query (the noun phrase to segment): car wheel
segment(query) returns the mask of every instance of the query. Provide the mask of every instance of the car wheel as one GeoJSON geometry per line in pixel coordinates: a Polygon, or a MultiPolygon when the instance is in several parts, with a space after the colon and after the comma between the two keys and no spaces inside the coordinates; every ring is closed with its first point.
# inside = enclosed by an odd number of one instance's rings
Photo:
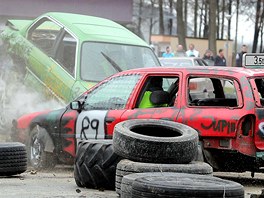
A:
{"type": "Polygon", "coordinates": [[[39,138],[40,136],[39,134],[47,133],[45,129],[38,126],[35,126],[30,133],[28,143],[27,142],[28,159],[29,165],[33,167],[33,168],[37,170],[46,169],[50,169],[54,167],[55,167],[56,163],[55,156],[53,152],[46,152],[45,149],[45,143],[43,139],[39,138]]]}
{"type": "Polygon", "coordinates": [[[162,163],[182,164],[189,163],[195,158],[198,152],[198,134],[196,130],[188,126],[183,124],[170,121],[159,120],[149,119],[137,119],[133,120],[129,120],[119,123],[115,127],[113,137],[113,141],[114,151],[119,155],[127,159],[139,162],[162,163]]]}
{"type": "Polygon", "coordinates": [[[126,175],[135,173],[152,172],[171,172],[184,173],[197,174],[208,175],[212,175],[213,171],[212,167],[208,164],[203,162],[193,161],[191,163],[187,164],[166,164],[148,163],[134,162],[130,160],[125,159],[120,161],[117,165],[116,174],[116,192],[121,195],[121,184],[122,178],[126,175]]]}
{"type": "Polygon", "coordinates": [[[123,193],[127,197],[145,197],[143,198],[152,197],[180,197],[178,198],[199,197],[209,198],[216,197],[230,197],[240,198],[244,197],[244,190],[243,186],[238,183],[232,181],[226,180],[221,179],[213,176],[193,174],[167,172],[163,173],[159,172],[155,172],[151,173],[136,173],[124,176],[121,186],[121,197],[123,197],[123,193]]]}
{"type": "Polygon", "coordinates": [[[79,187],[83,187],[99,189],[106,189],[113,190],[115,187],[115,176],[117,163],[122,159],[114,153],[112,144],[112,140],[86,140],[79,143],[74,165],[74,176],[76,183],[79,187]]]}
{"type": "Polygon", "coordinates": [[[0,176],[7,176],[19,174],[25,172],[27,169],[27,160],[26,147],[24,144],[17,142],[8,142],[6,143],[0,143],[0,176]]]}

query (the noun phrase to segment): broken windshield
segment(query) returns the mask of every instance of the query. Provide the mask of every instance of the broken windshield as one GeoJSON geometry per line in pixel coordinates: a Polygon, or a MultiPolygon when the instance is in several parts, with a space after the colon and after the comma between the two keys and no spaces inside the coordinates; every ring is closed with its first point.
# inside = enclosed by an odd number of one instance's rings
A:
{"type": "Polygon", "coordinates": [[[82,45],[81,60],[81,79],[88,81],[100,81],[104,79],[109,76],[121,71],[138,68],[147,67],[154,67],[161,66],[157,59],[153,51],[149,48],[140,46],[136,46],[119,44],[105,43],[91,42],[87,42],[82,45]]]}

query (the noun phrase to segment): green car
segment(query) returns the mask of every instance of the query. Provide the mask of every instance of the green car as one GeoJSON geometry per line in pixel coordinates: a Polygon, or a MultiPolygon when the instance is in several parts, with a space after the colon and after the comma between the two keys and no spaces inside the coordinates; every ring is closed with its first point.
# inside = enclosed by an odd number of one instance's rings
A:
{"type": "Polygon", "coordinates": [[[39,90],[48,95],[54,96],[62,102],[67,103],[71,101],[100,81],[111,75],[121,71],[135,68],[160,66],[159,61],[150,46],[140,38],[124,27],[110,20],[101,18],[76,14],[54,12],[50,12],[42,15],[34,20],[11,20],[7,21],[6,27],[1,34],[1,38],[6,45],[8,52],[11,56],[14,63],[19,65],[21,70],[24,75],[25,83],[33,86],[35,90],[39,90]]]}

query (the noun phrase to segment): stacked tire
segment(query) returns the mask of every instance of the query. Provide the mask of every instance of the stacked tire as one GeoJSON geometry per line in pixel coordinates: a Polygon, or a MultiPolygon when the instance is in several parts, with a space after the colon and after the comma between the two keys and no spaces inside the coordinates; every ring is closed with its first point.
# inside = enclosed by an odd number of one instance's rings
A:
{"type": "Polygon", "coordinates": [[[141,119],[139,120],[128,120],[120,123],[115,126],[113,140],[113,148],[115,153],[125,159],[121,161],[117,164],[116,177],[116,192],[122,197],[128,198],[133,197],[220,197],[224,195],[229,195],[225,197],[244,197],[244,193],[243,186],[237,183],[216,178],[212,176],[212,168],[208,163],[194,161],[198,152],[198,133],[192,128],[184,124],[163,120],[141,119]],[[195,189],[190,191],[189,187],[195,189]]]}
{"type": "Polygon", "coordinates": [[[5,143],[0,143],[0,176],[10,176],[19,174],[25,172],[27,169],[27,158],[26,147],[24,144],[17,142],[3,142],[5,143]]]}

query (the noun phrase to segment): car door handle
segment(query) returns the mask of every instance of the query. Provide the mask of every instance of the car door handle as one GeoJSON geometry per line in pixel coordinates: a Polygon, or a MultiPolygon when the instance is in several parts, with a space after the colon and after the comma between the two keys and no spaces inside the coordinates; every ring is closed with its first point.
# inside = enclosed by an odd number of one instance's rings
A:
{"type": "Polygon", "coordinates": [[[106,120],[106,123],[111,123],[116,120],[114,119],[116,118],[111,117],[110,118],[106,118],[105,122],[106,120]]]}

